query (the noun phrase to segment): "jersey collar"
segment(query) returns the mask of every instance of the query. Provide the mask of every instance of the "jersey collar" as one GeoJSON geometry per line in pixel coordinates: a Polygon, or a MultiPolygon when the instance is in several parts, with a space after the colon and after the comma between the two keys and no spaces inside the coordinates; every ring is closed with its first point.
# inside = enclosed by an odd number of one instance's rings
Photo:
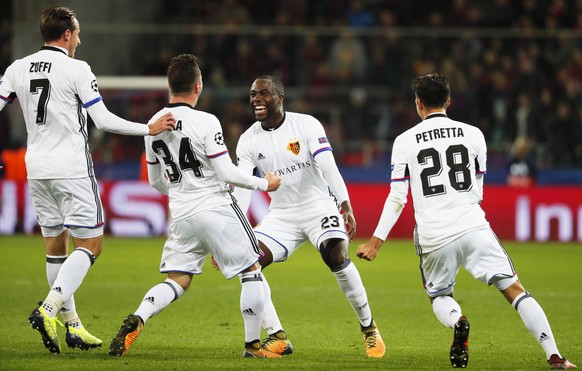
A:
{"type": "Polygon", "coordinates": [[[66,49],[60,47],[54,46],[46,46],[46,45],[41,47],[41,50],[49,50],[61,52],[65,54],[66,55],[68,55],[66,49]]]}
{"type": "Polygon", "coordinates": [[[443,113],[434,113],[429,115],[424,119],[427,120],[432,118],[443,117],[447,117],[447,115],[443,113]]]}
{"type": "Polygon", "coordinates": [[[186,103],[182,102],[177,102],[179,103],[168,103],[168,105],[166,107],[170,108],[182,106],[187,107],[193,109],[194,109],[194,107],[186,103]]]}
{"type": "Polygon", "coordinates": [[[274,131],[281,127],[285,121],[286,117],[286,111],[284,111],[283,114],[283,116],[280,122],[276,127],[272,128],[267,128],[263,127],[262,122],[261,124],[261,128],[265,131],[274,131]]]}

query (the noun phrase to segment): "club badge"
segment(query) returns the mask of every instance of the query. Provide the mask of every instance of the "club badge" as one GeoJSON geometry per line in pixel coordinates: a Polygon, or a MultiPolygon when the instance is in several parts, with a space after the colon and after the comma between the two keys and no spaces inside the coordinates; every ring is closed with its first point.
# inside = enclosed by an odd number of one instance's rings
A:
{"type": "Polygon", "coordinates": [[[288,143],[287,149],[294,154],[297,155],[300,153],[300,144],[299,140],[295,139],[294,141],[288,143]]]}

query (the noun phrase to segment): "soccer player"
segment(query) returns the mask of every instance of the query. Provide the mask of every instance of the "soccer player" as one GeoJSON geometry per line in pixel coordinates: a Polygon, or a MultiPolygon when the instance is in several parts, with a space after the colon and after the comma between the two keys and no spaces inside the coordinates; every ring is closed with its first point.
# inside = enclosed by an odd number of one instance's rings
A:
{"type": "Polygon", "coordinates": [[[476,127],[447,118],[446,110],[450,103],[450,88],[446,77],[436,73],[419,76],[412,83],[417,112],[422,121],[396,138],[393,146],[392,157],[391,188],[375,232],[368,242],[358,247],[357,256],[366,260],[373,260],[406,205],[409,184],[411,189],[416,223],[414,238],[417,253],[420,257],[420,266],[424,287],[431,300],[434,313],[440,322],[454,330],[453,341],[450,350],[450,360],[453,367],[466,367],[468,360],[469,321],[453,297],[454,286],[459,267],[463,267],[478,280],[496,287],[519,314],[529,331],[540,343],[552,368],[567,369],[576,367],[559,353],[545,313],[537,302],[524,288],[518,278],[511,260],[492,230],[480,205],[483,197],[483,176],[486,171],[486,144],[482,132],[476,127]]]}
{"type": "Polygon", "coordinates": [[[148,126],[124,120],[109,112],[102,101],[95,76],[87,63],[74,59],[75,50],[80,44],[80,27],[74,11],[64,7],[54,7],[44,10],[40,17],[40,29],[44,45],[40,51],[12,63],[7,69],[0,84],[0,110],[18,97],[23,111],[27,130],[26,166],[31,196],[46,248],[46,275],[51,289],[46,298],[28,317],[33,328],[40,332],[44,346],[52,353],[60,353],[60,343],[56,329],[56,317],[59,310],[66,325],[66,342],[69,347],[77,347],[84,350],[100,346],[102,341],[89,333],[83,326],[78,316],[73,295],[102,249],[104,217],[88,143],[87,111],[99,129],[121,134],[141,136],[154,135],[173,128],[174,120],[169,113],[148,126]],[[75,250],[68,256],[69,231],[72,237],[75,250]]]}
{"type": "MultiPolygon", "coordinates": [[[[365,342],[367,357],[382,358],[385,352],[385,345],[373,319],[366,292],[358,271],[349,256],[348,245],[356,230],[356,223],[346,186],[336,165],[324,128],[318,120],[309,115],[285,111],[283,107],[284,87],[280,80],[272,76],[261,76],[253,82],[250,91],[250,105],[257,121],[240,137],[237,147],[238,167],[249,174],[257,170],[262,176],[272,169],[284,179],[280,189],[271,195],[270,212],[254,229],[264,256],[259,260],[263,269],[272,263],[285,261],[300,245],[309,240],[316,247],[325,263],[331,270],[343,292],[357,315],[365,342]]],[[[267,349],[280,354],[292,353],[292,347],[282,327],[270,297],[268,290],[263,325],[269,336],[263,344],[267,349]]],[[[249,192],[236,192],[245,210],[250,200],[249,192]]]]}
{"type": "Polygon", "coordinates": [[[264,180],[245,173],[233,164],[224,141],[221,125],[214,115],[194,109],[204,87],[197,57],[185,53],[172,59],[167,72],[171,96],[169,105],[154,116],[152,120],[171,112],[177,120],[175,130],[145,140],[146,156],[149,183],[160,192],[169,195],[169,206],[171,213],[171,221],[168,238],[163,248],[160,271],[167,274],[167,279],[151,288],[145,295],[137,310],[125,318],[118,332],[109,345],[109,356],[124,356],[146,322],[184,294],[191,284],[192,276],[200,274],[207,255],[212,253],[226,279],[230,279],[238,275],[242,286],[240,297],[240,309],[244,320],[245,334],[245,344],[244,357],[277,358],[281,356],[264,349],[260,341],[261,324],[264,308],[263,276],[258,262],[261,252],[248,220],[232,197],[229,184],[257,190],[274,191],[281,185],[281,177],[268,171],[264,180]]]}

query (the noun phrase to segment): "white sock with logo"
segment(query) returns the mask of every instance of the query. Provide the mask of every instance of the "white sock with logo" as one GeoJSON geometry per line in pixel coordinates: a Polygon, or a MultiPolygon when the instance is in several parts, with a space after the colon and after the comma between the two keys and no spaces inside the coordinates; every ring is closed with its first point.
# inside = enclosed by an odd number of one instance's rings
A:
{"type": "MultiPolygon", "coordinates": [[[[69,299],[65,301],[60,309],[60,312],[63,318],[63,321],[70,326],[77,328],[82,327],[82,324],[80,320],[76,311],[76,307],[74,298],[73,294],[69,299]]],[[[62,256],[58,256],[46,255],[46,274],[49,285],[51,288],[54,283],[57,277],[59,271],[62,265],[67,259],[67,255],[62,256]]]]}
{"type": "Polygon", "coordinates": [[[358,317],[361,326],[366,327],[370,326],[372,322],[371,310],[367,298],[367,294],[358,271],[351,260],[345,268],[338,271],[332,271],[341,289],[350,303],[355,312],[358,317]]]}
{"type": "Polygon", "coordinates": [[[546,359],[549,359],[551,355],[556,354],[561,357],[559,352],[550,326],[546,316],[543,310],[537,301],[526,291],[516,297],[512,303],[512,305],[517,311],[526,327],[529,331],[536,339],[540,344],[546,354],[546,359]]]}
{"type": "Polygon", "coordinates": [[[147,292],[138,308],[134,313],[134,314],[139,316],[145,324],[148,319],[158,314],[172,302],[181,297],[185,293],[182,287],[174,281],[170,279],[166,279],[164,282],[160,283],[153,287],[147,292]]]}
{"type": "Polygon", "coordinates": [[[82,247],[77,247],[73,252],[63,263],[44,302],[43,306],[50,317],[56,317],[57,312],[63,305],[66,301],[70,299],[81,284],[95,258],[93,254],[88,250],[82,247]]]}
{"type": "Polygon", "coordinates": [[[458,321],[462,314],[460,306],[452,297],[448,296],[438,296],[433,300],[432,305],[433,311],[439,321],[444,325],[452,329],[458,321]]]}
{"type": "Polygon", "coordinates": [[[239,275],[241,285],[240,304],[240,308],[243,318],[245,330],[245,342],[249,343],[260,339],[261,325],[264,313],[265,298],[262,280],[263,279],[260,270],[255,270],[257,271],[246,272],[239,275]]]}

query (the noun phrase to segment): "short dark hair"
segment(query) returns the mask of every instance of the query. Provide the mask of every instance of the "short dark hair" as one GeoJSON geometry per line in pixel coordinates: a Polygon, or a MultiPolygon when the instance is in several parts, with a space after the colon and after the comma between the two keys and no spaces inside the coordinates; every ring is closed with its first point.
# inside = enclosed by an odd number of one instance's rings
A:
{"type": "Polygon", "coordinates": [[[444,107],[450,96],[450,88],[448,80],[445,76],[437,73],[432,73],[419,76],[414,79],[411,86],[412,90],[416,96],[426,107],[433,108],[437,108],[444,107]]]}
{"type": "Polygon", "coordinates": [[[168,68],[167,74],[170,90],[172,94],[180,94],[187,93],[193,90],[195,84],[201,80],[201,72],[199,64],[199,59],[195,56],[191,54],[182,54],[172,58],[168,68]]]}
{"type": "Polygon", "coordinates": [[[56,6],[57,7],[52,7],[45,10],[41,13],[39,25],[42,38],[44,42],[51,42],[59,40],[62,34],[68,29],[72,32],[76,29],[76,24],[74,21],[76,17],[75,11],[66,7],[56,6]]]}
{"type": "Polygon", "coordinates": [[[284,90],[284,86],[282,82],[276,77],[272,75],[260,75],[256,80],[262,79],[271,81],[274,84],[277,94],[284,97],[285,93],[284,90]]]}

